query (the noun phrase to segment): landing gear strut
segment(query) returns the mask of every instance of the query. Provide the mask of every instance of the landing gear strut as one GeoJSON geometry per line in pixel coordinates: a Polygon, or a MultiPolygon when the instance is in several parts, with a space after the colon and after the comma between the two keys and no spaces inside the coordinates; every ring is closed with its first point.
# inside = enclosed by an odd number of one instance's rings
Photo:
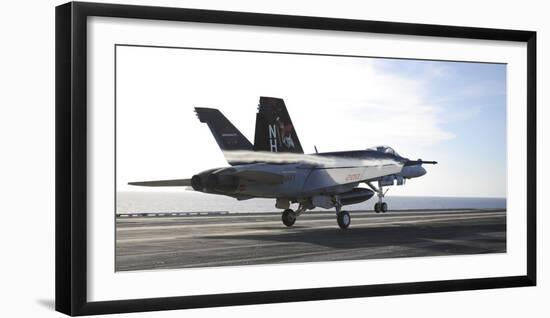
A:
{"type": "Polygon", "coordinates": [[[376,213],[378,213],[383,212],[383,213],[387,212],[388,208],[387,202],[383,202],[383,199],[385,195],[389,189],[386,189],[386,191],[383,191],[383,185],[382,187],[380,180],[378,183],[378,188],[374,186],[371,182],[367,182],[367,184],[371,189],[377,193],[378,198],[378,202],[376,203],[375,204],[374,209],[376,213]]]}

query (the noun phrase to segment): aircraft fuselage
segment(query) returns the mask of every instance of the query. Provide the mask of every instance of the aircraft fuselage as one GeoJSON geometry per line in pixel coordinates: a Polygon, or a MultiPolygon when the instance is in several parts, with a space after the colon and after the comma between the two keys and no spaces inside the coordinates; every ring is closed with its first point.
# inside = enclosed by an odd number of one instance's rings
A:
{"type": "MultiPolygon", "coordinates": [[[[194,187],[195,190],[210,193],[224,194],[239,197],[252,197],[275,198],[285,197],[294,199],[319,195],[333,195],[348,192],[357,187],[359,183],[374,180],[387,175],[398,174],[403,170],[405,159],[396,155],[380,153],[370,150],[361,150],[357,151],[349,151],[302,155],[302,162],[284,163],[284,155],[272,154],[267,154],[276,158],[280,156],[282,163],[241,163],[228,168],[213,169],[197,174],[206,180],[210,177],[202,174],[216,175],[219,180],[224,182],[212,183],[208,185],[206,181],[194,187]],[[243,171],[274,174],[283,176],[281,182],[265,183],[238,177],[239,173],[243,171]],[[228,176],[238,176],[233,178],[228,176]]],[[[250,153],[249,161],[254,161],[254,154],[250,153]]],[[[297,155],[291,159],[295,160],[297,155]]]]}

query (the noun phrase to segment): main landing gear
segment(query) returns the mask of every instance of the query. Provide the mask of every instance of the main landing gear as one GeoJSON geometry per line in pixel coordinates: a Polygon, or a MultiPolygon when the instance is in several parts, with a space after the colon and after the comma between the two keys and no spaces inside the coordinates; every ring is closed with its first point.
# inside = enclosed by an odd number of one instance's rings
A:
{"type": "MultiPolygon", "coordinates": [[[[282,214],[281,218],[282,222],[285,226],[290,227],[294,225],[298,216],[302,213],[308,209],[312,209],[315,207],[307,203],[300,203],[298,209],[295,211],[289,208],[285,209],[282,214]]],[[[351,220],[349,212],[341,210],[342,206],[340,202],[337,198],[333,198],[333,203],[336,208],[336,217],[338,225],[342,229],[346,229],[350,226],[351,220]]]]}
{"type": "Polygon", "coordinates": [[[296,220],[296,213],[291,209],[286,209],[282,214],[282,223],[288,227],[293,226],[296,220]]]}
{"type": "Polygon", "coordinates": [[[380,213],[380,212],[384,213],[388,211],[388,206],[386,202],[382,202],[385,195],[389,189],[386,189],[386,191],[383,191],[383,187],[380,181],[378,183],[378,188],[374,186],[371,182],[367,182],[367,184],[371,189],[377,193],[378,198],[378,202],[376,204],[375,202],[374,210],[376,213],[380,213]]]}
{"type": "Polygon", "coordinates": [[[341,229],[347,229],[351,223],[351,219],[350,215],[348,211],[342,211],[341,208],[341,204],[337,203],[336,208],[337,223],[341,229]]]}
{"type": "Polygon", "coordinates": [[[299,215],[307,210],[306,206],[302,204],[301,203],[296,211],[294,211],[291,209],[285,209],[282,214],[282,223],[288,227],[293,226],[296,220],[296,219],[299,215]]]}

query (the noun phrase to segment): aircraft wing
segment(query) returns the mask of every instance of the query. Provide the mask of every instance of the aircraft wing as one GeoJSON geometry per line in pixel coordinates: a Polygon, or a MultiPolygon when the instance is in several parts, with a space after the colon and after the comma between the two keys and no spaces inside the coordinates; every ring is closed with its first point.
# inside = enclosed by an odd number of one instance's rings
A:
{"type": "Polygon", "coordinates": [[[127,183],[130,185],[137,186],[158,187],[162,187],[177,186],[175,187],[191,186],[191,179],[176,179],[172,180],[163,180],[153,181],[131,182],[127,183]]]}

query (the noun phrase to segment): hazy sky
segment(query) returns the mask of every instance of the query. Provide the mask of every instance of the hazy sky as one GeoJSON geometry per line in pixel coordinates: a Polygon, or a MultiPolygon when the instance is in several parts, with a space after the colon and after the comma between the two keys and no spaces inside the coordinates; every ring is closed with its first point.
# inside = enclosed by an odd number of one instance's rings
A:
{"type": "Polygon", "coordinates": [[[362,149],[381,144],[390,145],[401,155],[414,159],[437,160],[440,164],[426,167],[429,173],[423,177],[411,180],[404,186],[392,187],[388,195],[484,196],[506,197],[506,65],[492,64],[365,58],[310,56],[281,54],[130,47],[117,47],[117,190],[145,190],[125,185],[130,181],[187,178],[205,169],[227,165],[207,126],[199,122],[193,111],[194,106],[218,108],[253,142],[255,115],[260,96],[280,97],[284,99],[305,152],[314,152],[314,144],[321,152],[343,150],[362,149]]]}

